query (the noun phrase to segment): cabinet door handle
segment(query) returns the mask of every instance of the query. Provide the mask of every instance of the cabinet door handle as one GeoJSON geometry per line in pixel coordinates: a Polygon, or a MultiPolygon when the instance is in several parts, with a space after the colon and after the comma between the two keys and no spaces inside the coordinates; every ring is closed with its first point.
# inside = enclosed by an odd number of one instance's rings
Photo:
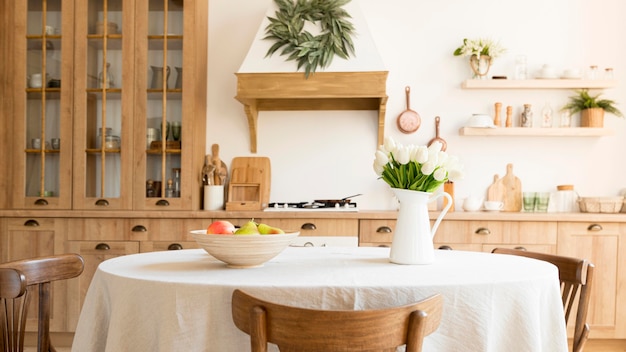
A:
{"type": "Polygon", "coordinates": [[[44,199],[38,199],[33,203],[36,205],[48,205],[48,201],[44,199]]]}
{"type": "Polygon", "coordinates": [[[523,251],[527,251],[527,249],[525,247],[521,246],[518,246],[514,247],[514,249],[523,251]]]}
{"type": "Polygon", "coordinates": [[[301,227],[302,230],[316,230],[316,228],[315,224],[311,223],[304,223],[301,227]]]}
{"type": "Polygon", "coordinates": [[[95,203],[96,206],[108,206],[109,204],[109,202],[105,199],[98,199],[95,203]]]}
{"type": "Polygon", "coordinates": [[[376,233],[391,233],[392,231],[390,227],[386,226],[381,226],[377,228],[376,233]]]}
{"type": "Polygon", "coordinates": [[[447,245],[440,245],[442,246],[438,247],[438,249],[443,250],[453,250],[453,248],[451,246],[447,245]]]}
{"type": "Polygon", "coordinates": [[[133,227],[131,231],[134,232],[147,232],[147,228],[145,226],[141,225],[137,225],[133,227]]]}
{"type": "Polygon", "coordinates": [[[164,199],[162,199],[158,201],[155,204],[158,206],[168,206],[170,205],[168,201],[164,199]]]}
{"type": "Polygon", "coordinates": [[[385,244],[380,244],[376,247],[388,248],[390,246],[385,244]]]}
{"type": "Polygon", "coordinates": [[[35,227],[41,226],[40,225],[37,220],[32,219],[28,219],[24,224],[24,226],[35,227]]]}
{"type": "Polygon", "coordinates": [[[104,243],[100,243],[95,246],[96,251],[97,250],[110,250],[110,246],[108,244],[104,243]]]}
{"type": "Polygon", "coordinates": [[[475,232],[475,234],[484,235],[490,235],[491,233],[491,232],[488,228],[480,227],[475,232]]]}
{"type": "Polygon", "coordinates": [[[183,248],[183,246],[181,244],[177,243],[173,243],[169,245],[167,249],[170,250],[182,250],[183,248]]]}
{"type": "Polygon", "coordinates": [[[592,224],[588,226],[587,230],[589,231],[598,232],[603,230],[602,226],[599,224],[592,224]]]}

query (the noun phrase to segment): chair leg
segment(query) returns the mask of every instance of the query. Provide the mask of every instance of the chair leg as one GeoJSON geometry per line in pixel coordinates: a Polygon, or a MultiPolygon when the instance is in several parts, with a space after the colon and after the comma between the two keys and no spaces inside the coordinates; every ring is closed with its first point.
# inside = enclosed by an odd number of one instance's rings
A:
{"type": "Polygon", "coordinates": [[[585,324],[583,328],[583,331],[580,337],[577,341],[573,341],[573,352],[582,352],[586,343],[587,342],[590,329],[589,324],[585,324]]]}

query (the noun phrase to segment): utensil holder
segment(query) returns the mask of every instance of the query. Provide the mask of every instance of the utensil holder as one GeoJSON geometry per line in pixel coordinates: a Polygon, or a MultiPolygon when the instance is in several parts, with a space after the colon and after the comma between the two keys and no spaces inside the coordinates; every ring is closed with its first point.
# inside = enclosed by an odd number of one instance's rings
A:
{"type": "Polygon", "coordinates": [[[204,185],[204,210],[222,210],[224,207],[224,185],[204,185]]]}

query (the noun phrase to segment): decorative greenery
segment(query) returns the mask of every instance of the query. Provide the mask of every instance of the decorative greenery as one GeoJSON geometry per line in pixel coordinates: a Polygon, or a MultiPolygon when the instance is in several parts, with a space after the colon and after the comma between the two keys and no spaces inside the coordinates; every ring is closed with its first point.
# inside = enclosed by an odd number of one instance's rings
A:
{"type": "Polygon", "coordinates": [[[590,95],[587,89],[577,90],[577,95],[571,96],[569,102],[561,110],[568,110],[572,114],[574,114],[590,108],[600,108],[607,112],[619,117],[625,117],[622,113],[615,105],[615,101],[607,99],[599,99],[601,93],[594,96],[590,95]]]}
{"type": "Polygon", "coordinates": [[[463,44],[454,51],[454,56],[470,56],[474,55],[479,56],[483,55],[488,56],[495,58],[499,56],[505,52],[505,49],[498,43],[490,39],[481,38],[472,40],[466,38],[463,40],[463,44]]]}
{"type": "Polygon", "coordinates": [[[455,181],[462,178],[462,168],[457,157],[449,155],[441,150],[442,144],[438,141],[429,146],[403,145],[395,143],[390,137],[386,137],[383,145],[379,147],[375,154],[374,169],[377,175],[393,188],[405,189],[426,192],[433,192],[448,180],[455,181]]]}
{"type": "Polygon", "coordinates": [[[352,39],[355,29],[349,20],[351,16],[341,7],[351,0],[274,0],[279,9],[275,14],[276,18],[268,17],[270,23],[266,28],[266,39],[275,41],[268,51],[266,57],[271,55],[282,48],[280,55],[288,55],[287,60],[297,60],[297,70],[304,66],[306,79],[319,67],[324,68],[329,67],[335,54],[345,59],[354,54],[354,47],[352,39]],[[303,29],[307,21],[320,26],[321,30],[320,35],[314,35],[303,29]]]}

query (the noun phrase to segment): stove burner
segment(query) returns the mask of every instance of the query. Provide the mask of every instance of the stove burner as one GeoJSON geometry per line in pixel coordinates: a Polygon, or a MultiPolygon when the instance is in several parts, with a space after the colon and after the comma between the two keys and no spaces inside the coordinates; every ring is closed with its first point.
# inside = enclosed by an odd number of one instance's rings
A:
{"type": "Polygon", "coordinates": [[[309,209],[315,209],[326,208],[330,209],[335,208],[356,208],[357,204],[353,202],[346,203],[341,207],[337,202],[336,204],[315,202],[295,202],[291,203],[279,202],[272,203],[268,203],[270,208],[286,208],[309,209]]]}

